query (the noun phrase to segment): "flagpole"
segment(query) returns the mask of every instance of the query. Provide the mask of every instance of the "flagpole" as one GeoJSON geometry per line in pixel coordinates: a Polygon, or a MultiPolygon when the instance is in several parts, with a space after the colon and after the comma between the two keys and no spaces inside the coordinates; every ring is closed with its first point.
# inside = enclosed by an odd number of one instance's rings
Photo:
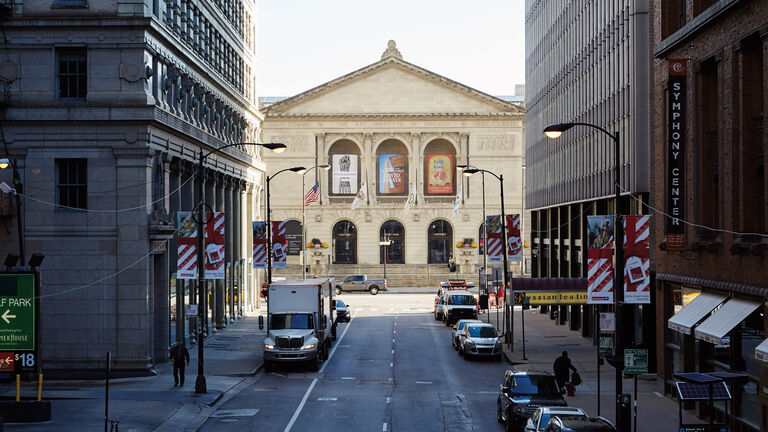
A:
{"type": "Polygon", "coordinates": [[[302,199],[302,256],[302,279],[306,279],[306,235],[305,216],[306,210],[305,187],[305,172],[302,176],[301,201],[302,199]]]}

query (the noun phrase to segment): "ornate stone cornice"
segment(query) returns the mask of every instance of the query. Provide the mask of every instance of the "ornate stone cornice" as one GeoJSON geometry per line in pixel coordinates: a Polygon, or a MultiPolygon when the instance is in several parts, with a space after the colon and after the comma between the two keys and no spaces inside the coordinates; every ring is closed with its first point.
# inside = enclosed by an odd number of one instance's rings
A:
{"type": "Polygon", "coordinates": [[[474,113],[469,112],[463,113],[291,113],[271,112],[267,113],[267,117],[272,118],[332,119],[346,118],[355,119],[386,119],[395,118],[401,120],[415,119],[422,120],[426,119],[443,120],[447,117],[455,119],[471,118],[472,120],[476,120],[480,118],[491,119],[499,118],[508,119],[518,119],[523,120],[524,116],[524,112],[514,112],[474,113]]]}

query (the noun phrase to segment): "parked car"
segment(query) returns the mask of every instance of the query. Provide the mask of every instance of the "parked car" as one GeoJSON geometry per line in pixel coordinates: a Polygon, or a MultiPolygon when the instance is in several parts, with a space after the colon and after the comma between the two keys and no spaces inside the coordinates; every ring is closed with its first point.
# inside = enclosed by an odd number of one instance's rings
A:
{"type": "Polygon", "coordinates": [[[449,291],[444,295],[444,299],[442,307],[442,319],[446,326],[453,325],[458,319],[477,319],[478,313],[478,306],[474,295],[467,291],[456,290],[458,291],[449,291]]]}
{"type": "Polygon", "coordinates": [[[351,319],[351,315],[349,309],[349,305],[344,303],[342,300],[336,300],[337,322],[349,322],[351,319]]]}
{"type": "Polygon", "coordinates": [[[548,406],[567,406],[567,405],[553,375],[547,372],[542,372],[507,370],[500,386],[500,392],[497,398],[497,421],[505,425],[507,431],[521,431],[537,408],[548,406]]]}
{"type": "Polygon", "coordinates": [[[467,361],[470,357],[494,357],[497,361],[501,361],[502,357],[502,347],[501,340],[493,324],[481,323],[468,323],[462,330],[459,337],[460,343],[458,350],[460,355],[467,361]]]}
{"type": "Polygon", "coordinates": [[[435,297],[434,302],[435,308],[437,308],[437,304],[440,297],[444,295],[447,291],[452,290],[458,290],[467,291],[475,286],[473,282],[468,282],[463,279],[451,279],[448,281],[440,282],[440,286],[435,297]]]}
{"type": "Polygon", "coordinates": [[[460,334],[464,327],[469,323],[478,323],[483,321],[475,319],[463,319],[458,321],[457,321],[452,330],[451,341],[454,349],[457,350],[459,349],[460,334]]]}
{"type": "Polygon", "coordinates": [[[343,292],[360,291],[368,291],[372,295],[378,294],[378,292],[387,290],[387,284],[385,279],[368,279],[366,275],[353,275],[345,277],[341,282],[336,282],[336,296],[343,292]]]}
{"type": "Polygon", "coordinates": [[[586,412],[580,408],[572,407],[539,407],[528,420],[525,428],[525,432],[543,432],[552,417],[557,416],[587,417],[586,412]]]}
{"type": "Polygon", "coordinates": [[[442,320],[443,318],[443,310],[444,296],[440,296],[436,305],[434,315],[435,316],[435,320],[442,320]]]}
{"type": "Polygon", "coordinates": [[[592,417],[588,418],[575,416],[554,416],[549,422],[543,432],[618,432],[613,424],[604,418],[600,417],[592,417]]]}

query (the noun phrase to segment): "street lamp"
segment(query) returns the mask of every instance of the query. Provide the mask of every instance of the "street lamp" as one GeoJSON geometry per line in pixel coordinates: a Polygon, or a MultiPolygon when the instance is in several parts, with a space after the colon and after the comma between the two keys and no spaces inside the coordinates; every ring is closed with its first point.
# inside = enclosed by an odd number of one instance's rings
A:
{"type": "Polygon", "coordinates": [[[255,146],[261,146],[271,150],[277,153],[282,153],[286,148],[285,144],[279,143],[233,143],[215,149],[207,153],[201,149],[199,154],[198,171],[197,175],[198,181],[197,191],[199,200],[197,206],[197,268],[198,278],[197,282],[198,288],[198,319],[200,323],[199,329],[198,346],[198,373],[195,384],[195,393],[201,394],[207,392],[206,380],[204,374],[204,354],[203,331],[204,319],[207,318],[207,287],[204,287],[206,283],[204,271],[204,252],[205,248],[204,243],[204,204],[203,195],[205,178],[204,177],[204,162],[207,157],[224,149],[229,147],[250,145],[255,146]]]}
{"type": "MultiPolygon", "coordinates": [[[[482,198],[483,215],[483,269],[485,280],[486,299],[488,295],[488,286],[487,257],[488,250],[487,247],[487,235],[486,212],[485,176],[485,172],[481,171],[482,179],[482,191],[483,199],[482,198]]],[[[475,166],[464,164],[457,165],[457,169],[462,171],[469,168],[477,168],[475,166]]],[[[490,324],[490,308],[487,306],[487,319],[490,324]]],[[[498,320],[498,314],[497,316],[497,322],[498,320]]]]}
{"type": "MultiPolygon", "coordinates": [[[[504,199],[503,175],[498,175],[488,170],[476,168],[466,168],[462,170],[464,176],[469,177],[478,172],[487,173],[498,179],[500,183],[501,215],[502,229],[503,271],[503,276],[504,280],[502,285],[507,296],[508,289],[507,285],[508,280],[507,233],[504,199]]],[[[505,333],[505,342],[509,344],[513,347],[514,345],[512,339],[513,324],[509,315],[509,306],[505,298],[505,313],[504,317],[506,322],[504,331],[505,333]]],[[[486,244],[486,254],[487,252],[487,240],[484,240],[486,244]]]]}
{"type": "Polygon", "coordinates": [[[25,251],[23,229],[23,223],[21,210],[22,202],[21,202],[23,191],[21,179],[14,160],[9,157],[0,159],[0,169],[6,169],[9,165],[12,167],[13,175],[13,181],[15,190],[17,211],[17,224],[19,244],[19,253],[22,268],[26,265],[25,256],[25,251]]]}
{"type": "Polygon", "coordinates": [[[306,268],[307,264],[306,255],[306,236],[305,217],[306,203],[304,198],[305,178],[306,174],[312,170],[319,168],[327,171],[332,167],[326,163],[321,165],[317,165],[309,168],[302,174],[302,187],[301,191],[302,195],[302,269],[303,279],[306,279],[306,268]]]}
{"type": "Polygon", "coordinates": [[[390,233],[388,233],[385,229],[384,234],[384,240],[379,242],[379,246],[384,246],[384,258],[383,262],[384,264],[383,266],[384,278],[386,281],[386,267],[388,256],[388,248],[392,241],[390,237],[390,233]]]}
{"type": "MultiPolygon", "coordinates": [[[[620,196],[620,145],[618,132],[611,134],[605,129],[594,124],[578,122],[569,122],[549,125],[543,131],[546,136],[552,139],[559,138],[563,132],[577,125],[590,127],[598,130],[609,136],[614,142],[614,165],[615,199],[614,245],[615,249],[614,284],[614,304],[616,325],[615,338],[615,354],[610,362],[615,368],[616,416],[617,422],[619,415],[619,396],[622,392],[623,366],[624,331],[623,312],[624,307],[623,278],[623,225],[619,208],[620,196]]],[[[599,333],[594,336],[599,339],[599,333]]]]}
{"type": "Polygon", "coordinates": [[[266,176],[266,203],[267,219],[266,223],[267,237],[267,277],[266,284],[272,284],[272,234],[270,200],[270,183],[273,178],[283,172],[288,171],[303,174],[308,170],[302,166],[295,167],[287,168],[278,171],[271,176],[266,176]]]}

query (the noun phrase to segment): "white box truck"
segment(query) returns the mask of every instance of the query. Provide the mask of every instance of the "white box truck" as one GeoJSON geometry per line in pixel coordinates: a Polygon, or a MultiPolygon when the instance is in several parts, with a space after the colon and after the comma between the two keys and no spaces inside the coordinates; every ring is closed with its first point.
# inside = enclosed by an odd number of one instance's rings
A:
{"type": "MultiPolygon", "coordinates": [[[[267,284],[268,293],[266,327],[267,325],[267,334],[264,341],[264,371],[271,371],[275,363],[292,363],[301,362],[308,363],[311,371],[317,371],[330,352],[331,344],[336,335],[335,310],[335,302],[333,298],[334,280],[326,278],[275,281],[271,284],[267,284]]],[[[264,317],[259,316],[259,328],[264,330],[264,317]]]]}

